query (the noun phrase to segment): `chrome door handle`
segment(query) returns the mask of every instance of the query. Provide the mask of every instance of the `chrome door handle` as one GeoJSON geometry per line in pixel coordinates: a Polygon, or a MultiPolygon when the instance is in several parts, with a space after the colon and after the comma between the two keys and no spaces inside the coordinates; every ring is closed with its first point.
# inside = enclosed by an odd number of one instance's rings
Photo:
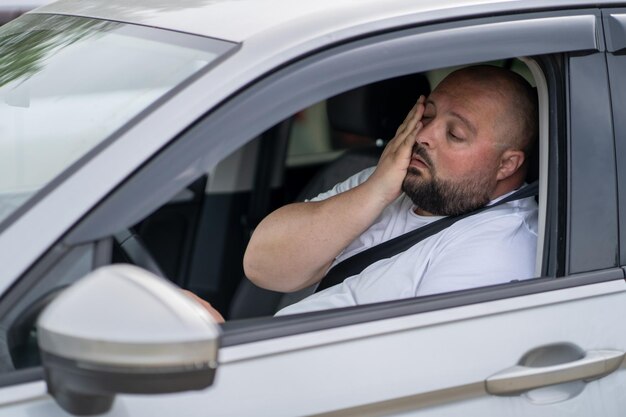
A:
{"type": "Polygon", "coordinates": [[[609,350],[594,350],[587,352],[584,358],[571,362],[545,367],[530,367],[518,365],[504,370],[486,379],[486,389],[488,393],[496,395],[507,395],[518,394],[533,389],[556,384],[582,380],[591,380],[605,376],[616,370],[620,365],[625,355],[624,352],[609,350]]]}

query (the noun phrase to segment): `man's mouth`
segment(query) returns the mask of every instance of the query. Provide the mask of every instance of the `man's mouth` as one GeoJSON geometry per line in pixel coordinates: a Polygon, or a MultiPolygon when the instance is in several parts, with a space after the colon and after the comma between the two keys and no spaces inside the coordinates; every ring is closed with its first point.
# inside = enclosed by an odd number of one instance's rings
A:
{"type": "Polygon", "coordinates": [[[424,168],[429,169],[430,167],[428,163],[419,155],[414,153],[411,158],[411,160],[410,165],[417,168],[424,168]]]}

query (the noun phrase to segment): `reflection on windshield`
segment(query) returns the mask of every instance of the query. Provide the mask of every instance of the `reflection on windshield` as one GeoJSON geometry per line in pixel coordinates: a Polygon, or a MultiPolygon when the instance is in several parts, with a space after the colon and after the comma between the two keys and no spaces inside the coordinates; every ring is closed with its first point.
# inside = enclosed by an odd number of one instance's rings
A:
{"type": "Polygon", "coordinates": [[[211,4],[222,3],[226,1],[231,2],[235,0],[178,0],[174,2],[171,0],[152,0],[149,2],[134,2],[126,0],[91,1],[81,0],[71,0],[65,2],[65,5],[79,15],[96,15],[106,16],[112,13],[120,13],[128,17],[135,15],[144,14],[147,12],[155,12],[176,11],[187,8],[199,8],[211,4]]]}
{"type": "Polygon", "coordinates": [[[28,30],[29,24],[29,19],[19,19],[5,27],[0,37],[0,87],[12,81],[19,82],[33,75],[41,69],[47,56],[51,55],[55,50],[64,47],[87,37],[103,33],[120,25],[116,23],[93,20],[79,20],[67,19],[59,21],[59,19],[51,16],[46,16],[40,19],[37,30],[28,30]]]}
{"type": "Polygon", "coordinates": [[[141,111],[231,47],[229,43],[172,32],[90,19],[48,15],[34,15],[22,17],[0,28],[0,223],[33,195],[97,145],[127,123],[141,111]]]}

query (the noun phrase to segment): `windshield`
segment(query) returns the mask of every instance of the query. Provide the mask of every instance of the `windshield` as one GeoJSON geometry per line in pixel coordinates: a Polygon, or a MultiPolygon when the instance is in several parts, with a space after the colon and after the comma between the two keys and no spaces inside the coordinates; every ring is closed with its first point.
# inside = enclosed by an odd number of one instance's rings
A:
{"type": "Polygon", "coordinates": [[[31,15],[22,17],[0,28],[0,223],[26,203],[33,195],[97,145],[127,123],[148,106],[231,48],[233,44],[221,41],[150,28],[84,18],[47,15],[31,15]]]}

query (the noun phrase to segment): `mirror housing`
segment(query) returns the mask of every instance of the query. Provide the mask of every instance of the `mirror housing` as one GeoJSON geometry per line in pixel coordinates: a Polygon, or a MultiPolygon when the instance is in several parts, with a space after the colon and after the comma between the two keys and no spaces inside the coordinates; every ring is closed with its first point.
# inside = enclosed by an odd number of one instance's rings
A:
{"type": "Polygon", "coordinates": [[[167,393],[202,389],[211,385],[215,376],[220,337],[220,327],[202,306],[185,295],[171,283],[143,269],[129,265],[111,265],[95,270],[63,292],[45,308],[38,320],[38,339],[48,390],[62,408],[75,415],[96,415],[110,410],[116,393],[146,394],[167,393]]]}

